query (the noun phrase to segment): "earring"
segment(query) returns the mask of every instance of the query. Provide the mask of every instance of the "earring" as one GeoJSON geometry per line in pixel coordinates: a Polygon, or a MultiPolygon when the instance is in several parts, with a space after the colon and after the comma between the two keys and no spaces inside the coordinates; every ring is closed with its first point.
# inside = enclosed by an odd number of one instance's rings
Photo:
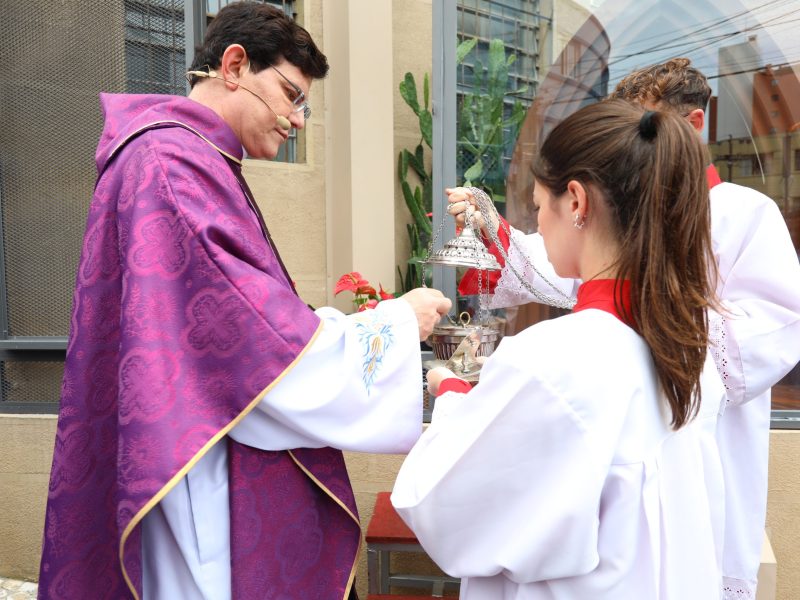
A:
{"type": "Polygon", "coordinates": [[[585,217],[581,216],[577,211],[574,215],[574,227],[580,230],[582,229],[585,223],[585,217]]]}

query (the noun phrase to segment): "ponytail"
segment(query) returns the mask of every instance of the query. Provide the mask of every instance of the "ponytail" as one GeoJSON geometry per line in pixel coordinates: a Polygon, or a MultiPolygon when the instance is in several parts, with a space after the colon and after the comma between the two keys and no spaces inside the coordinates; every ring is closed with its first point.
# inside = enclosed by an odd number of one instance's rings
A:
{"type": "Polygon", "coordinates": [[[710,240],[710,212],[705,171],[708,161],[707,152],[696,133],[678,114],[649,111],[620,100],[611,100],[587,107],[573,114],[555,128],[543,145],[533,170],[536,181],[549,189],[557,197],[564,193],[570,179],[596,187],[610,207],[612,233],[619,239],[619,252],[615,265],[619,279],[629,279],[631,295],[630,311],[619,305],[624,315],[640,333],[650,349],[658,378],[672,413],[672,426],[678,430],[698,412],[700,400],[699,380],[705,361],[708,342],[707,310],[714,297],[712,276],[715,272],[710,240]]]}

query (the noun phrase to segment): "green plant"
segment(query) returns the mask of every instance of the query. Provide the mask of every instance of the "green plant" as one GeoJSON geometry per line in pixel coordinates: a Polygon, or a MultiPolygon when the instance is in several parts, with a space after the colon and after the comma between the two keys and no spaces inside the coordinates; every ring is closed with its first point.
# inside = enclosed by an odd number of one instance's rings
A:
{"type": "MultiPolygon", "coordinates": [[[[506,176],[502,160],[507,140],[515,141],[526,112],[522,103],[517,98],[511,107],[510,116],[506,117],[506,97],[519,95],[527,91],[527,86],[511,91],[507,90],[509,69],[516,59],[514,54],[506,55],[504,43],[499,39],[490,40],[488,51],[488,64],[484,66],[480,59],[475,59],[473,69],[475,91],[464,94],[460,108],[457,137],[458,145],[458,163],[465,166],[463,175],[464,185],[480,187],[490,194],[495,202],[503,202],[506,176]]],[[[477,39],[467,39],[459,44],[456,55],[457,64],[461,64],[476,46],[477,39]]]]}
{"type": "Polygon", "coordinates": [[[400,153],[398,160],[398,174],[405,203],[413,218],[413,222],[407,225],[411,254],[407,262],[405,275],[397,266],[401,282],[401,288],[404,292],[422,285],[422,266],[420,262],[426,258],[432,232],[431,223],[432,199],[432,174],[426,167],[423,143],[432,149],[432,116],[429,106],[430,87],[428,74],[424,74],[423,91],[423,103],[420,105],[416,83],[413,75],[408,71],[399,86],[401,97],[418,117],[421,138],[413,153],[404,148],[400,153]],[[412,182],[415,186],[412,192],[412,182]]]}

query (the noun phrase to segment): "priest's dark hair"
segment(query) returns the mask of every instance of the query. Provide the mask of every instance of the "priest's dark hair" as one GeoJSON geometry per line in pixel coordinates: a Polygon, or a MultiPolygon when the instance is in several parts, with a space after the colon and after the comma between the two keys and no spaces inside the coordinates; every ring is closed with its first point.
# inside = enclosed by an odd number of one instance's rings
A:
{"type": "MultiPolygon", "coordinates": [[[[277,64],[284,59],[296,66],[307,76],[313,79],[320,79],[326,76],[329,68],[326,57],[315,44],[310,34],[282,10],[274,6],[257,2],[236,2],[223,7],[208,26],[203,43],[196,50],[191,70],[198,70],[219,68],[225,48],[233,44],[241,44],[247,53],[254,73],[277,64]]],[[[193,76],[189,79],[193,87],[198,77],[193,76]]]]}
{"type": "Polygon", "coordinates": [[[658,378],[672,413],[672,427],[677,429],[688,423],[697,412],[700,404],[700,377],[705,361],[708,343],[707,307],[716,306],[715,293],[716,271],[712,253],[708,191],[705,170],[709,161],[706,148],[690,124],[673,111],[663,112],[646,111],[640,106],[621,100],[609,100],[582,108],[555,127],[542,146],[533,168],[536,185],[543,185],[557,198],[566,191],[568,182],[576,179],[592,194],[598,192],[609,208],[610,234],[615,237],[619,249],[614,266],[617,278],[630,280],[631,305],[628,313],[620,300],[621,286],[616,286],[615,301],[617,308],[642,336],[650,348],[658,378]]]}

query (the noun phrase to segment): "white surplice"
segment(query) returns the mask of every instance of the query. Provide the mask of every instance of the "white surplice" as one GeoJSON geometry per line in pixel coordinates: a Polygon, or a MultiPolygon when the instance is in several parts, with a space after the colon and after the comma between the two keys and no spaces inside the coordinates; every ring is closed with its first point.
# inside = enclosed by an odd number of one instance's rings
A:
{"type": "Polygon", "coordinates": [[[676,432],[671,430],[648,347],[637,333],[610,314],[593,308],[532,326],[514,337],[506,337],[483,366],[480,384],[467,394],[448,392],[437,399],[432,422],[403,464],[392,494],[393,504],[437,564],[450,575],[462,578],[462,600],[708,600],[721,597],[718,549],[723,526],[714,506],[723,496],[722,472],[712,430],[725,392],[709,358],[704,374],[702,412],[695,421],[676,432]]]}
{"type": "MultiPolygon", "coordinates": [[[[376,309],[346,316],[330,307],[315,311],[324,323],[321,333],[298,363],[228,435],[240,443],[265,450],[281,450],[330,446],[345,450],[385,453],[407,453],[422,431],[421,364],[417,320],[409,304],[403,300],[382,301],[376,309]]],[[[142,521],[143,600],[226,600],[231,598],[230,548],[227,445],[224,440],[216,444],[142,521]]]]}
{"type": "MultiPolygon", "coordinates": [[[[725,472],[726,493],[725,512],[727,520],[723,567],[725,600],[754,600],[766,512],[770,403],[770,390],[800,359],[800,265],[785,223],[774,201],[756,190],[723,182],[710,190],[712,242],[720,277],[716,292],[726,312],[710,318],[711,351],[727,391],[727,401],[718,425],[717,438],[725,472]]],[[[512,230],[509,262],[540,291],[552,296],[552,290],[525,265],[529,259],[559,289],[574,296],[578,282],[557,277],[547,259],[541,236],[512,230]]],[[[492,301],[494,307],[508,307],[538,300],[521,285],[508,267],[503,271],[492,301]]]]}

